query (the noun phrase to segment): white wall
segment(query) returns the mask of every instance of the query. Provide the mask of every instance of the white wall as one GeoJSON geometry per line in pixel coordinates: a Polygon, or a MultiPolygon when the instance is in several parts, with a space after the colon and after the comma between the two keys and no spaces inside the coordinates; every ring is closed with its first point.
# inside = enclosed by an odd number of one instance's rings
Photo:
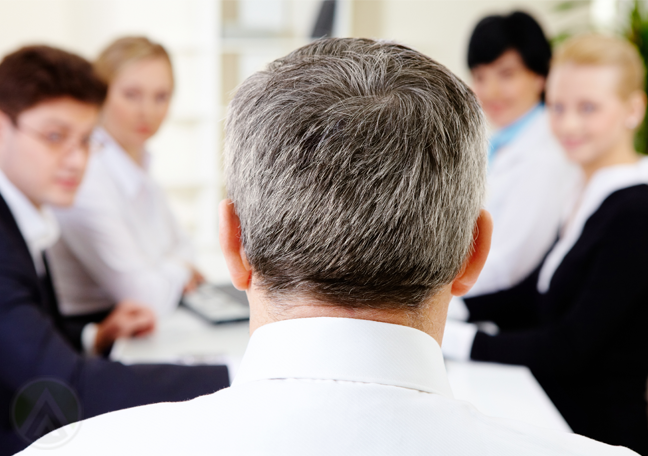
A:
{"type": "Polygon", "coordinates": [[[588,20],[588,8],[582,8],[579,14],[557,12],[556,7],[562,0],[386,0],[382,0],[382,23],[380,38],[392,39],[420,50],[446,66],[464,79],[468,77],[468,70],[466,64],[466,54],[468,42],[472,30],[479,20],[488,14],[505,14],[515,10],[520,10],[530,13],[540,22],[548,36],[552,36],[576,25],[580,25],[588,20]]]}
{"type": "MultiPolygon", "coordinates": [[[[217,269],[217,204],[223,193],[221,162],[222,122],[231,89],[246,76],[272,60],[307,42],[319,9],[319,0],[238,0],[236,23],[224,28],[221,16],[222,0],[0,0],[0,56],[24,44],[44,43],[65,48],[91,59],[114,38],[129,34],[143,34],[164,44],[170,52],[174,62],[177,85],[168,120],[149,145],[154,157],[153,174],[163,185],[181,222],[192,235],[200,254],[199,262],[209,274],[217,269]],[[223,68],[223,62],[228,62],[237,68],[223,68]],[[229,75],[227,88],[221,83],[229,75]]],[[[505,12],[518,8],[535,14],[551,35],[587,20],[587,7],[584,16],[557,14],[552,11],[559,0],[339,0],[337,33],[341,35],[357,35],[358,29],[375,31],[375,38],[393,39],[425,52],[463,77],[467,76],[465,53],[470,32],[480,17],[495,12],[505,12]],[[364,2],[366,17],[353,17],[358,2],[364,2]]]]}

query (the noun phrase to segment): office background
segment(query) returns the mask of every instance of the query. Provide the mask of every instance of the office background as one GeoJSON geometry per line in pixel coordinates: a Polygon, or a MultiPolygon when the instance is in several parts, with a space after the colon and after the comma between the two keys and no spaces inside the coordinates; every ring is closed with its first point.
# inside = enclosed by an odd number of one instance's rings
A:
{"type": "MultiPolygon", "coordinates": [[[[198,254],[198,263],[208,276],[221,275],[217,241],[217,206],[224,193],[221,157],[225,109],[233,91],[241,81],[270,61],[310,41],[322,4],[321,0],[0,0],[0,51],[2,55],[24,44],[44,43],[65,48],[92,60],[111,40],[124,35],[145,35],[165,45],[170,52],[175,66],[176,90],[168,119],[150,143],[153,160],[152,173],[164,188],[179,219],[194,241],[198,254]]],[[[613,30],[619,27],[625,10],[631,7],[631,1],[602,0],[570,2],[551,0],[337,0],[332,35],[392,39],[416,48],[444,64],[460,76],[466,79],[465,52],[469,35],[476,22],[486,14],[521,9],[536,16],[550,37],[591,28],[613,30]]]]}

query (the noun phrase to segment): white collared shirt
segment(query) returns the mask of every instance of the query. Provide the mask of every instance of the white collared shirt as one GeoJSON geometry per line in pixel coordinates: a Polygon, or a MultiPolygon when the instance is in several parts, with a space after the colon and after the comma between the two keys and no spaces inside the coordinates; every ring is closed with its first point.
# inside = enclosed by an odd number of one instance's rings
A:
{"type": "Polygon", "coordinates": [[[54,211],[61,226],[62,238],[51,251],[51,263],[62,315],[75,315],[102,311],[125,299],[135,300],[152,308],[159,316],[171,312],[178,303],[190,273],[188,265],[193,262],[193,252],[188,239],[180,229],[170,210],[162,191],[145,170],[136,165],[122,148],[103,129],[97,129],[93,135],[93,151],[73,208],[54,211]]]}
{"type": "MultiPolygon", "coordinates": [[[[168,455],[331,455],[436,455],[451,456],[485,454],[501,456],[538,455],[630,455],[635,453],[623,448],[605,445],[583,437],[483,415],[468,403],[453,399],[439,346],[432,337],[414,328],[372,321],[341,318],[305,318],[268,324],[256,330],[251,338],[237,377],[230,388],[186,402],[150,405],[102,415],[82,422],[76,435],[61,448],[47,450],[47,455],[140,455],[145,454],[168,455]]],[[[40,454],[37,443],[23,454],[30,455],[40,454]]],[[[74,432],[71,424],[63,432],[74,432]]]]}
{"type": "Polygon", "coordinates": [[[496,152],[489,170],[486,208],[493,216],[494,228],[490,253],[478,281],[466,296],[477,296],[510,288],[518,284],[536,268],[557,238],[565,201],[577,183],[578,169],[568,162],[559,144],[550,131],[547,113],[543,110],[530,121],[511,142],[496,152]]]}
{"type": "Polygon", "coordinates": [[[0,170],[0,193],[7,204],[29,249],[38,275],[42,277],[45,273],[45,267],[42,256],[43,252],[56,243],[60,235],[59,226],[50,208],[46,206],[38,208],[8,179],[4,173],[0,170]]]}

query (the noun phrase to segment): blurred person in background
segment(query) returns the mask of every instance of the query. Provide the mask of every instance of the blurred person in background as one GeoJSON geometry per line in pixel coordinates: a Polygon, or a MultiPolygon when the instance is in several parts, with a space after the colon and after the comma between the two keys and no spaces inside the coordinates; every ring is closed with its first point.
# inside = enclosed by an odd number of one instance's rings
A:
{"type": "MultiPolygon", "coordinates": [[[[90,138],[107,91],[106,85],[94,74],[91,64],[79,56],[46,46],[33,46],[20,49],[4,58],[0,67],[0,456],[13,454],[43,434],[76,420],[119,409],[157,402],[185,400],[215,391],[228,385],[228,374],[225,366],[200,366],[124,365],[99,358],[80,356],[64,334],[56,294],[50,278],[46,251],[59,237],[59,228],[51,210],[52,206],[70,206],[82,179],[88,158],[90,138]],[[22,393],[37,381],[53,382],[58,388],[48,390],[50,402],[42,402],[44,394],[30,403],[22,393]],[[62,403],[61,388],[76,398],[62,403]]],[[[101,351],[118,337],[137,335],[151,330],[153,321],[141,305],[131,301],[121,303],[98,325],[95,337],[91,342],[95,351],[101,351]]]]}
{"type": "MultiPolygon", "coordinates": [[[[193,252],[188,238],[180,228],[171,211],[162,190],[148,173],[151,158],[146,148],[146,142],[156,133],[167,114],[174,86],[172,67],[168,53],[162,46],[143,37],[125,37],[115,41],[102,52],[95,63],[95,71],[108,85],[108,95],[100,116],[100,125],[92,135],[93,151],[85,178],[72,207],[55,211],[62,230],[61,240],[52,250],[53,272],[68,330],[72,335],[81,334],[81,341],[92,340],[96,327],[94,323],[102,321],[118,302],[127,299],[143,303],[159,317],[168,314],[177,306],[184,291],[191,290],[204,279],[194,266],[193,252]]],[[[83,343],[85,350],[91,350],[91,344],[83,343]]]]}
{"type": "Polygon", "coordinates": [[[489,158],[488,195],[486,205],[494,220],[494,232],[491,252],[483,272],[468,296],[474,296],[509,288],[517,284],[537,267],[546,252],[556,239],[564,201],[575,178],[575,169],[566,159],[550,130],[543,98],[551,54],[551,48],[539,24],[525,12],[515,12],[506,16],[490,16],[481,20],[475,28],[470,39],[467,59],[472,77],[472,86],[489,121],[494,130],[490,137],[489,158]]]}
{"type": "Polygon", "coordinates": [[[648,426],[645,395],[648,370],[648,260],[648,158],[636,154],[633,144],[634,132],[643,119],[646,105],[644,66],[637,50],[625,40],[608,36],[586,35],[569,40],[558,51],[553,63],[547,89],[548,110],[552,129],[568,156],[580,169],[579,183],[569,198],[562,221],[559,239],[549,252],[541,266],[518,286],[492,294],[466,299],[471,321],[494,321],[500,328],[499,334],[486,334],[470,323],[456,323],[445,328],[447,339],[456,343],[443,346],[448,357],[524,365],[529,367],[558,409],[575,432],[612,444],[627,446],[641,454],[648,454],[648,426]]]}

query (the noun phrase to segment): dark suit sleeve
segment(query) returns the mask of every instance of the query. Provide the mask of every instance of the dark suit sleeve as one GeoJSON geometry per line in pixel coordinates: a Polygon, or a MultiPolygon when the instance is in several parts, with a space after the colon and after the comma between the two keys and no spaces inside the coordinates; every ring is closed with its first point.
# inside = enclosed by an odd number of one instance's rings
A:
{"type": "Polygon", "coordinates": [[[591,269],[585,284],[566,314],[553,324],[539,327],[535,329],[515,331],[503,331],[494,337],[479,332],[474,340],[471,357],[478,360],[525,365],[538,372],[575,372],[592,360],[611,337],[617,337],[622,331],[632,307],[636,305],[646,293],[648,269],[646,254],[648,250],[648,207],[636,207],[616,214],[606,227],[596,254],[592,259],[591,269]]]}
{"type": "Polygon", "coordinates": [[[463,299],[470,313],[469,321],[473,322],[490,321],[496,323],[501,330],[521,329],[530,327],[537,324],[538,318],[535,303],[535,291],[540,267],[539,267],[519,284],[509,289],[489,294],[463,299]]]}
{"type": "MultiPolygon", "coordinates": [[[[82,338],[83,331],[88,324],[93,323],[100,323],[105,320],[115,307],[113,307],[108,310],[87,315],[64,316],[60,316],[59,322],[56,325],[61,333],[79,353],[84,353],[82,338]]],[[[110,349],[108,349],[107,353],[103,354],[106,356],[110,353],[110,349]]]]}
{"type": "MultiPolygon", "coordinates": [[[[0,249],[4,255],[0,256],[0,307],[0,392],[3,396],[0,401],[7,406],[18,391],[30,382],[39,379],[52,378],[65,383],[74,391],[80,400],[83,418],[129,407],[163,401],[181,401],[214,392],[230,385],[226,366],[206,366],[192,367],[165,365],[142,365],[128,366],[98,358],[87,358],[79,355],[57,331],[50,317],[42,312],[36,299],[38,295],[31,277],[15,265],[20,264],[20,257],[14,258],[0,249]]],[[[8,426],[7,420],[11,410],[1,410],[3,427],[8,426]]]]}

